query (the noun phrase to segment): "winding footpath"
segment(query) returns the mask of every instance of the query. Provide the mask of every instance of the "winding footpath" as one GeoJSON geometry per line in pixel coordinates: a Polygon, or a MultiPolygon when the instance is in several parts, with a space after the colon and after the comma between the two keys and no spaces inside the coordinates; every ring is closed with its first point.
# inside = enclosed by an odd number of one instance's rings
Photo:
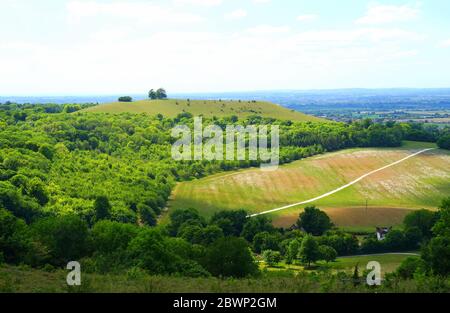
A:
{"type": "Polygon", "coordinates": [[[428,148],[415,153],[408,156],[402,159],[392,163],[363,175],[355,180],[349,183],[334,190],[317,197],[301,202],[292,204],[278,208],[258,213],[247,216],[250,217],[254,217],[288,209],[294,207],[301,205],[308,204],[324,198],[332,195],[357,183],[367,177],[371,175],[384,170],[388,168],[396,165],[416,156],[424,153],[431,150],[433,150],[436,148],[428,148]]]}

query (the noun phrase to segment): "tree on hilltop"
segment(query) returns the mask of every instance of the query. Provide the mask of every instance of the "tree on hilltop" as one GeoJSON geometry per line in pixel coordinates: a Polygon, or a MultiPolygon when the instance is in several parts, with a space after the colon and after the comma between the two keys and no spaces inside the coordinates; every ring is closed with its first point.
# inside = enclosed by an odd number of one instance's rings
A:
{"type": "Polygon", "coordinates": [[[167,99],[167,93],[165,89],[161,88],[160,88],[156,91],[156,95],[157,99],[167,99]]]}
{"type": "Polygon", "coordinates": [[[154,89],[151,89],[149,92],[148,96],[151,100],[155,100],[157,99],[156,92],[155,93],[154,89]]]}
{"type": "Polygon", "coordinates": [[[149,99],[154,100],[160,99],[159,100],[167,99],[167,93],[165,89],[161,88],[160,88],[155,91],[156,90],[152,89],[150,90],[148,95],[149,99]]]}

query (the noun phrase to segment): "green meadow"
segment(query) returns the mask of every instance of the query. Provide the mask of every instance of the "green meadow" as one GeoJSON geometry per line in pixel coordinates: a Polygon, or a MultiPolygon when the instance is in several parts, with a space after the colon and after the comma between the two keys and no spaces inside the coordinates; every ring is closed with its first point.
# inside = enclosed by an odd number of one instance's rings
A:
{"type": "MultiPolygon", "coordinates": [[[[395,271],[405,259],[412,257],[418,257],[417,253],[388,253],[386,254],[360,255],[358,256],[340,257],[336,259],[336,261],[327,263],[323,261],[317,262],[317,263],[313,270],[320,270],[324,271],[329,270],[333,272],[333,273],[344,272],[348,274],[352,274],[357,266],[360,274],[364,272],[368,263],[374,261],[380,263],[382,276],[388,273],[391,273],[395,271]]],[[[272,272],[280,272],[287,271],[296,274],[306,270],[304,266],[297,264],[288,264],[282,262],[275,266],[269,266],[262,262],[261,261],[260,267],[263,271],[272,272]]]]}

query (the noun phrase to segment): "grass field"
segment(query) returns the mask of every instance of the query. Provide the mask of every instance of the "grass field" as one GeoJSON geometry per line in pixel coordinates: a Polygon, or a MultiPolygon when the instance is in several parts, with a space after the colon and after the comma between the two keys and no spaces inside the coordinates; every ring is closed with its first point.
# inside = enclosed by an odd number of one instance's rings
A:
{"type": "MultiPolygon", "coordinates": [[[[345,272],[349,274],[352,274],[356,266],[358,266],[360,274],[364,272],[368,263],[372,261],[380,262],[381,267],[381,271],[383,278],[386,273],[391,273],[395,271],[406,258],[412,257],[416,256],[412,253],[411,254],[401,253],[393,253],[391,254],[380,254],[357,256],[343,257],[337,258],[335,262],[325,263],[324,261],[320,261],[317,265],[316,270],[321,270],[329,269],[334,273],[341,272],[345,272]]],[[[273,267],[268,267],[264,262],[260,263],[260,268],[269,271],[290,271],[296,273],[305,270],[303,266],[294,264],[289,264],[281,263],[273,267]]]]}
{"type": "MultiPolygon", "coordinates": [[[[170,203],[170,209],[195,207],[206,217],[219,210],[245,209],[252,213],[262,212],[319,196],[335,189],[369,172],[401,159],[424,148],[434,147],[435,144],[406,142],[402,148],[391,148],[351,149],[317,156],[294,162],[284,166],[273,172],[264,172],[257,169],[244,170],[231,173],[224,173],[198,180],[178,184],[174,191],[170,203]]],[[[372,229],[376,226],[392,226],[399,225],[406,214],[412,210],[423,208],[436,209],[444,197],[450,196],[450,151],[436,149],[417,156],[368,177],[354,185],[335,194],[317,201],[315,205],[326,211],[337,226],[353,229],[372,229]]],[[[289,226],[294,223],[303,207],[299,206],[269,215],[277,226],[289,226]]]]}
{"type": "Polygon", "coordinates": [[[168,99],[170,100],[145,100],[128,103],[124,102],[120,102],[104,104],[86,109],[85,112],[110,113],[121,113],[125,112],[136,113],[145,113],[153,115],[161,114],[172,118],[183,112],[189,112],[195,116],[214,117],[223,117],[235,115],[241,118],[247,117],[251,115],[258,115],[264,117],[270,117],[282,120],[303,121],[326,121],[326,120],[311,116],[295,111],[290,110],[281,106],[267,102],[236,101],[196,100],[189,101],[185,100],[168,99]]]}

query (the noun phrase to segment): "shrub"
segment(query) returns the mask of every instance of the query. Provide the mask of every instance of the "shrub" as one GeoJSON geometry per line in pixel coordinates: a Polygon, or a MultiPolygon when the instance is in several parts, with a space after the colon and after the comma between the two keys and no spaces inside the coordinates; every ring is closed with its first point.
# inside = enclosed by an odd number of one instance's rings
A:
{"type": "Polygon", "coordinates": [[[335,249],[329,246],[328,246],[323,245],[319,246],[320,259],[324,260],[328,263],[336,260],[337,256],[337,253],[335,249]]]}
{"type": "Polygon", "coordinates": [[[415,273],[419,271],[424,271],[426,266],[424,262],[421,258],[415,257],[410,257],[406,259],[405,259],[397,269],[396,274],[400,277],[404,279],[412,279],[415,273]]]}
{"type": "Polygon", "coordinates": [[[280,252],[276,251],[269,250],[265,250],[263,253],[263,257],[268,266],[273,266],[277,264],[281,261],[282,258],[280,252]]]}

